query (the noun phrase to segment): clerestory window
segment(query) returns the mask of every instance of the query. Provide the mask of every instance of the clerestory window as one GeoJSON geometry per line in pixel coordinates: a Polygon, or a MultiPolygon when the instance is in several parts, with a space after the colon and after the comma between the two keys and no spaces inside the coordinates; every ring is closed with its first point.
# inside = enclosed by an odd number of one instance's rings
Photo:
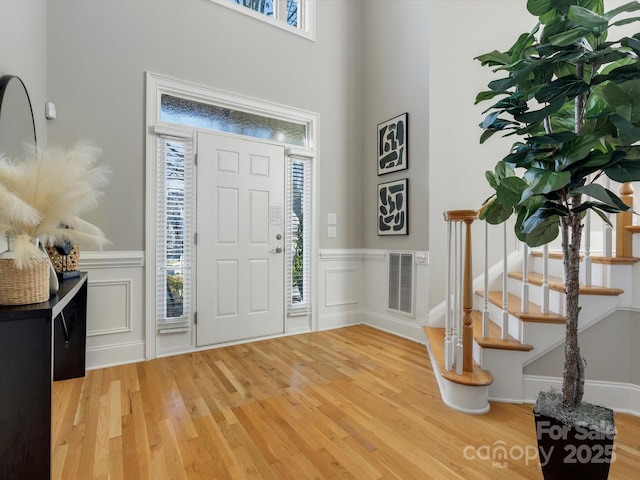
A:
{"type": "Polygon", "coordinates": [[[239,12],[260,20],[268,22],[276,26],[313,40],[314,38],[314,18],[315,6],[313,0],[210,0],[216,3],[239,12]]]}

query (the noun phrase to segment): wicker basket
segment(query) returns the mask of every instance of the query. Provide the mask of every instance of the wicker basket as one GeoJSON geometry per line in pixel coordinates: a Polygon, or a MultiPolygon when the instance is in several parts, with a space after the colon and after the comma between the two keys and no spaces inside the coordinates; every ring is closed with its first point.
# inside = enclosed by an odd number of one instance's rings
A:
{"type": "Polygon", "coordinates": [[[49,299],[50,292],[49,285],[50,263],[46,257],[41,259],[33,260],[28,266],[22,269],[16,268],[14,259],[0,259],[0,305],[23,305],[44,302],[49,299]]]}
{"type": "Polygon", "coordinates": [[[78,270],[79,256],[79,249],[78,245],[74,245],[70,252],[67,256],[60,255],[54,246],[48,244],[45,248],[47,253],[56,272],[59,273],[78,270]]]}

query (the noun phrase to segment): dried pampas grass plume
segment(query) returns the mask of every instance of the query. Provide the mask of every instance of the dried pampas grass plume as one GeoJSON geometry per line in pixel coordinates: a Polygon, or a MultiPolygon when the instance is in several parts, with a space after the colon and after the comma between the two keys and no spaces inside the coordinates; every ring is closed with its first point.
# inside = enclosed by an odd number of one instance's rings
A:
{"type": "Polygon", "coordinates": [[[43,244],[60,242],[66,240],[99,249],[108,243],[104,234],[99,228],[84,220],[79,216],[97,205],[103,188],[108,184],[110,173],[107,168],[96,165],[100,150],[84,141],[67,150],[49,147],[38,150],[32,145],[26,147],[24,156],[19,159],[12,159],[0,153],[0,232],[15,236],[16,267],[21,268],[40,253],[34,239],[39,239],[43,244]]]}

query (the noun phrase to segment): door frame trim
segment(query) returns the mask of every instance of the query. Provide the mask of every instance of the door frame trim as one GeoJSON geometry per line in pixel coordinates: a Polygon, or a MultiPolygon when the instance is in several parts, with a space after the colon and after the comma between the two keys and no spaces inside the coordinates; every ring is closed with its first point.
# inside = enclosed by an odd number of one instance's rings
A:
{"type": "MultiPolygon", "coordinates": [[[[301,147],[267,141],[252,137],[214,132],[220,134],[267,143],[275,143],[295,151],[299,155],[312,159],[312,223],[313,227],[312,240],[312,291],[310,329],[315,332],[318,328],[317,302],[318,298],[317,280],[318,276],[319,205],[318,201],[319,143],[319,114],[251,97],[224,91],[146,71],[145,160],[145,301],[145,359],[150,360],[166,353],[158,351],[158,335],[156,331],[156,293],[155,289],[156,271],[156,227],[155,223],[156,197],[155,181],[156,177],[156,142],[160,134],[191,139],[196,149],[197,145],[195,136],[198,129],[160,121],[160,98],[163,93],[202,102],[225,106],[269,117],[306,124],[307,128],[308,147],[301,147]]],[[[195,347],[195,329],[192,327],[189,343],[171,350],[170,354],[193,351],[195,347]]],[[[287,335],[287,318],[285,309],[285,335],[287,335]]]]}

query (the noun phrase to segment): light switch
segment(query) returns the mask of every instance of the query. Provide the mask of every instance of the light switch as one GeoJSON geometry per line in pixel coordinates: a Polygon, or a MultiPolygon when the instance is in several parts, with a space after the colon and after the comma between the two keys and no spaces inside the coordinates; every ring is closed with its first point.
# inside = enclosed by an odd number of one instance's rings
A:
{"type": "Polygon", "coordinates": [[[328,226],[329,225],[336,225],[337,223],[337,215],[334,213],[329,213],[327,219],[328,226]]]}
{"type": "Polygon", "coordinates": [[[46,119],[56,119],[57,115],[56,108],[55,104],[51,102],[46,102],[45,105],[45,115],[46,119]]]}
{"type": "Polygon", "coordinates": [[[334,226],[329,226],[328,229],[328,237],[331,238],[335,238],[336,236],[336,227],[334,226]]]}

